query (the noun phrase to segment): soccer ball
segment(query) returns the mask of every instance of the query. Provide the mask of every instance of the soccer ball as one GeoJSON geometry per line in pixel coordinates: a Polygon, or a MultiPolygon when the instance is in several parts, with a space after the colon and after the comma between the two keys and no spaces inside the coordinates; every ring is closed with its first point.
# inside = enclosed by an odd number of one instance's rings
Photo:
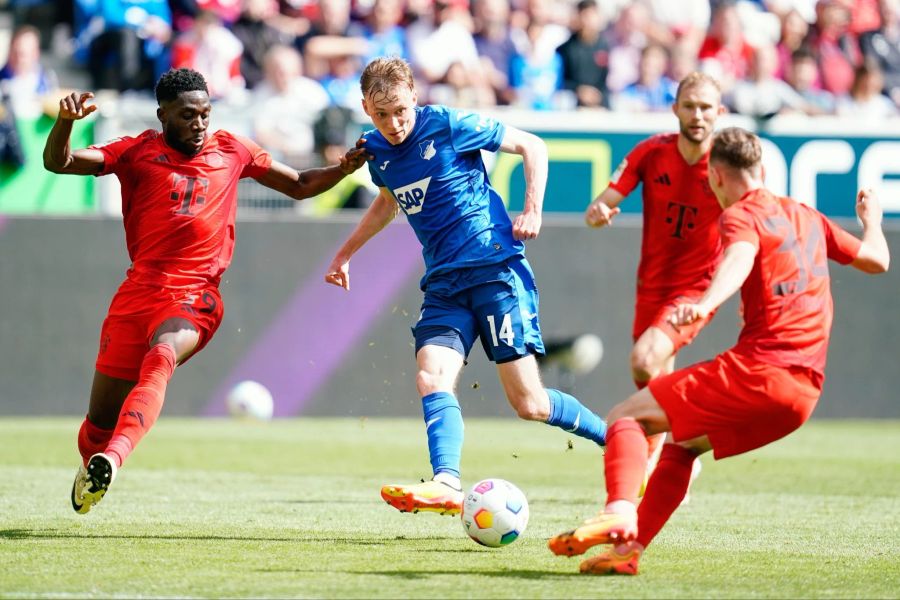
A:
{"type": "Polygon", "coordinates": [[[522,491],[510,482],[494,478],[480,481],[469,490],[464,500],[461,518],[464,529],[473,540],[482,545],[490,547],[501,547],[512,543],[525,531],[529,517],[528,501],[522,491]]]}
{"type": "Polygon", "coordinates": [[[256,381],[246,380],[235,385],[227,395],[226,402],[230,414],[235,417],[265,421],[272,418],[274,408],[273,397],[267,388],[256,381]]]}

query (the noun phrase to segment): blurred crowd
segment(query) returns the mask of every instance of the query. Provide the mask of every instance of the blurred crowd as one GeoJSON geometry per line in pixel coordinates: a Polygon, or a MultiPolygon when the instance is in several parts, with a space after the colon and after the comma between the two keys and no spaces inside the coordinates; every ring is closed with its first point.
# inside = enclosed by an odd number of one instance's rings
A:
{"type": "Polygon", "coordinates": [[[475,108],[506,105],[533,110],[591,109],[634,112],[669,111],[679,79],[692,70],[706,71],[721,80],[726,104],[734,112],[762,119],[778,114],[841,115],[878,120],[899,114],[900,92],[900,0],[76,0],[72,1],[4,0],[9,18],[8,52],[0,72],[0,89],[7,112],[26,117],[42,113],[50,93],[55,105],[59,85],[72,86],[48,68],[41,52],[52,52],[56,62],[84,75],[91,89],[150,95],[156,78],[169,67],[191,67],[203,73],[216,102],[253,107],[255,138],[283,159],[300,161],[322,145],[343,144],[339,128],[360,110],[359,74],[369,59],[383,55],[399,55],[410,61],[419,82],[420,101],[475,108]]]}

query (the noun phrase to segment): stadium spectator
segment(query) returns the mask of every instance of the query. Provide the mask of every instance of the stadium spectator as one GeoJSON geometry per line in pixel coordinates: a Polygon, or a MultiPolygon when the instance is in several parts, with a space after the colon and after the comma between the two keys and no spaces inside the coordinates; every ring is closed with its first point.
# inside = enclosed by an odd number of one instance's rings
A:
{"type": "MultiPolygon", "coordinates": [[[[608,186],[589,206],[584,216],[588,226],[601,228],[610,224],[620,211],[619,205],[638,185],[642,185],[643,221],[641,252],[637,275],[637,294],[632,332],[633,345],[630,358],[632,377],[639,390],[658,377],[672,372],[677,352],[692,341],[713,315],[688,327],[674,328],[668,321],[676,301],[685,298],[699,298],[721,257],[721,246],[715,224],[722,210],[706,183],[709,150],[716,121],[725,111],[718,82],[708,75],[694,72],[680,82],[672,110],[678,120],[679,133],[652,136],[635,146],[615,171],[608,186]]],[[[662,438],[651,441],[651,470],[662,446],[662,438]]]]}
{"type": "Polygon", "coordinates": [[[735,127],[717,133],[710,154],[709,183],[724,210],[719,224],[725,249],[724,257],[702,297],[692,301],[679,301],[670,319],[673,326],[686,327],[705,318],[740,288],[744,322],[737,345],[713,358],[657,379],[610,411],[607,450],[604,456],[607,499],[602,512],[579,527],[551,538],[549,545],[554,554],[573,556],[601,543],[614,547],[580,563],[582,573],[636,575],[642,554],[679,505],[688,488],[692,464],[700,454],[713,450],[716,460],[738,455],[764,446],[794,432],[810,417],[821,393],[833,314],[828,259],[873,274],[885,272],[890,264],[889,250],[882,229],[882,209],[874,191],[859,190],[855,209],[863,229],[861,241],[811,207],[765,190],[759,137],[735,127]],[[669,431],[671,435],[638,507],[638,496],[647,461],[647,436],[669,431]]]}
{"type": "Polygon", "coordinates": [[[781,17],[781,31],[780,38],[776,46],[778,57],[778,66],[775,76],[786,80],[792,61],[792,54],[803,46],[809,31],[809,23],[802,17],[800,12],[796,10],[790,10],[781,17]]]}
{"type": "Polygon", "coordinates": [[[818,66],[812,53],[803,47],[793,53],[787,81],[792,87],[805,101],[804,111],[811,116],[833,114],[835,109],[835,98],[829,91],[815,87],[819,77],[818,66]]]}
{"type": "Polygon", "coordinates": [[[816,6],[817,19],[814,26],[808,34],[806,43],[813,52],[816,58],[823,88],[836,96],[848,93],[853,81],[855,66],[859,64],[861,58],[857,40],[849,29],[850,19],[850,10],[839,0],[819,0],[816,6]]]}
{"type": "Polygon", "coordinates": [[[513,11],[511,15],[511,34],[520,54],[527,52],[546,61],[548,56],[556,52],[557,48],[571,36],[572,32],[569,27],[571,19],[568,3],[557,0],[523,0],[521,9],[513,11]],[[533,29],[531,25],[540,25],[533,29]]]}
{"type": "Polygon", "coordinates": [[[245,90],[245,82],[240,70],[243,47],[239,39],[225,27],[217,14],[209,11],[201,11],[196,16],[192,29],[180,35],[174,43],[172,53],[172,68],[188,68],[204,74],[211,99],[216,100],[226,99],[237,100],[245,90]]]}
{"type": "Polygon", "coordinates": [[[566,91],[570,100],[567,104],[562,104],[558,92],[561,88],[562,78],[562,58],[556,52],[540,51],[547,46],[541,44],[542,33],[546,24],[539,20],[534,20],[527,27],[527,39],[517,43],[517,52],[513,55],[510,66],[510,85],[515,94],[514,104],[522,108],[541,110],[572,108],[576,105],[575,91],[566,91]]]}
{"type": "Polygon", "coordinates": [[[220,279],[230,262],[233,250],[238,179],[250,176],[263,185],[300,201],[329,188],[365,162],[365,150],[353,149],[337,165],[301,173],[275,160],[255,143],[222,130],[208,133],[209,117],[212,107],[203,75],[184,68],[166,72],[155,87],[162,132],[152,128],[135,137],[121,137],[104,144],[72,151],[69,144],[73,123],[97,110],[92,93],[73,93],[60,100],[58,117],[46,141],[43,158],[45,168],[57,174],[96,175],[115,174],[122,185],[124,226],[131,265],[113,300],[103,325],[88,412],[77,437],[81,460],[71,492],[72,508],[83,515],[103,498],[122,464],[157,419],[161,411],[168,382],[178,364],[183,364],[210,341],[221,321],[223,309],[218,290],[220,279]]]}
{"type": "Polygon", "coordinates": [[[271,48],[277,45],[293,44],[294,36],[288,31],[273,24],[280,22],[276,0],[243,0],[243,11],[232,27],[232,32],[241,43],[243,50],[240,63],[240,72],[249,90],[254,88],[265,79],[264,66],[265,57],[271,48]]]}
{"type": "Polygon", "coordinates": [[[48,95],[56,92],[58,88],[58,80],[54,71],[43,66],[41,60],[40,37],[39,31],[34,26],[22,25],[14,31],[10,40],[7,62],[0,71],[0,92],[9,98],[9,106],[17,118],[38,118],[43,112],[44,101],[48,95]]]}
{"type": "Polygon", "coordinates": [[[896,105],[900,106],[900,9],[900,3],[896,0],[880,0],[879,5],[881,20],[881,26],[878,30],[865,33],[860,37],[860,46],[866,60],[877,63],[883,74],[885,83],[884,93],[890,97],[896,105]]]}
{"type": "Polygon", "coordinates": [[[674,102],[678,84],[666,75],[668,64],[668,56],[665,48],[656,44],[650,44],[643,49],[639,66],[639,79],[626,87],[615,95],[613,99],[613,108],[618,111],[635,112],[661,112],[670,110],[674,102]]]}
{"type": "Polygon", "coordinates": [[[320,81],[328,76],[335,77],[335,70],[343,72],[345,67],[349,67],[349,61],[356,67],[355,77],[359,74],[359,60],[348,61],[348,57],[361,57],[368,53],[369,44],[363,38],[351,35],[351,0],[322,0],[316,4],[318,9],[311,21],[310,28],[305,34],[297,37],[296,44],[306,61],[307,75],[320,81]]]}
{"type": "Polygon", "coordinates": [[[409,54],[406,36],[406,31],[403,26],[404,13],[402,0],[374,0],[371,9],[363,23],[351,25],[348,32],[352,36],[362,38],[368,42],[367,52],[360,57],[364,65],[378,56],[396,56],[409,60],[409,54]]]}
{"type": "Polygon", "coordinates": [[[759,119],[766,119],[785,112],[806,112],[806,102],[789,84],[775,76],[778,66],[778,57],[775,47],[771,45],[761,45],[755,49],[749,78],[737,82],[726,96],[726,102],[735,112],[759,119]]]}
{"type": "Polygon", "coordinates": [[[417,76],[421,78],[426,86],[443,82],[451,65],[460,63],[478,85],[489,86],[487,75],[483,72],[472,32],[474,26],[468,8],[468,0],[436,0],[430,15],[421,17],[409,26],[407,32],[412,66],[417,76]]]}
{"type": "Polygon", "coordinates": [[[728,91],[735,83],[748,75],[753,53],[753,49],[745,40],[739,15],[734,3],[726,0],[718,5],[714,10],[708,34],[701,47],[698,56],[702,70],[709,73],[721,82],[723,90],[728,91]]]}
{"type": "Polygon", "coordinates": [[[697,54],[695,49],[690,45],[681,40],[677,42],[670,50],[668,78],[678,83],[692,72],[697,71],[698,67],[697,54]]]}
{"type": "Polygon", "coordinates": [[[540,232],[542,203],[547,174],[546,146],[538,137],[471,112],[432,105],[418,107],[412,72],[404,60],[378,58],[365,68],[361,81],[366,111],[376,128],[364,138],[364,148],[376,158],[369,162],[369,173],[381,191],[335,256],[326,273],[325,282],[350,290],[350,259],[402,209],[422,245],[426,271],[420,285],[424,292],[423,309],[414,329],[417,368],[416,385],[422,400],[433,478],[420,484],[383,486],[381,497],[401,512],[436,511],[445,514],[459,514],[464,499],[459,475],[464,426],[454,387],[465,360],[478,336],[488,357],[495,363],[509,402],[521,418],[546,422],[602,445],[605,426],[600,418],[567,394],[542,387],[535,355],[543,354],[534,277],[524,255],[524,240],[535,239],[540,232]],[[481,149],[522,155],[526,188],[524,210],[513,222],[487,178],[481,149]]]}
{"type": "MultiPolygon", "coordinates": [[[[617,92],[638,79],[640,56],[643,49],[648,43],[648,38],[646,32],[650,25],[650,14],[648,8],[642,3],[638,2],[626,5],[619,14],[608,35],[610,47],[609,70],[607,81],[607,85],[611,93],[617,92]]],[[[690,51],[696,55],[695,50],[690,51]]]]}
{"type": "Polygon", "coordinates": [[[683,0],[679,2],[673,2],[669,0],[647,0],[651,17],[646,31],[651,41],[668,48],[674,46],[677,42],[682,41],[696,50],[700,48],[707,30],[710,24],[711,10],[709,0],[683,0]]]}
{"type": "Polygon", "coordinates": [[[473,4],[474,18],[474,39],[477,52],[480,57],[488,86],[493,90],[497,104],[509,105],[514,99],[514,94],[509,85],[509,71],[512,58],[516,51],[509,24],[510,8],[508,0],[475,0],[473,4]]]}
{"type": "Polygon", "coordinates": [[[897,116],[898,112],[897,106],[888,98],[882,94],[884,83],[883,75],[876,63],[867,61],[855,69],[854,80],[850,90],[847,94],[838,96],[836,100],[835,111],[838,116],[842,116],[879,122],[885,118],[897,116]]]}
{"type": "Polygon", "coordinates": [[[166,0],[107,0],[100,2],[93,0],[75,0],[74,10],[75,60],[87,67],[94,89],[133,90],[150,90],[159,75],[169,67],[169,45],[172,35],[171,11],[166,0]]]}
{"type": "Polygon", "coordinates": [[[497,99],[491,88],[484,84],[484,80],[474,78],[465,68],[462,63],[457,62],[450,65],[446,74],[441,82],[430,86],[428,94],[428,103],[451,104],[458,108],[488,108],[497,105],[497,99]]]}
{"type": "Polygon", "coordinates": [[[253,92],[253,124],[254,140],[268,149],[276,159],[294,167],[309,167],[314,149],[313,126],[320,112],[330,105],[330,96],[319,82],[303,76],[302,60],[298,52],[292,47],[277,44],[269,50],[264,60],[265,79],[253,92]]]}
{"type": "Polygon", "coordinates": [[[579,0],[573,19],[573,32],[570,38],[556,50],[562,60],[562,76],[564,89],[571,90],[577,99],[577,106],[609,108],[610,104],[607,82],[610,47],[606,39],[602,34],[607,25],[607,20],[596,0],[579,0]]]}
{"type": "Polygon", "coordinates": [[[326,61],[327,69],[325,74],[320,81],[330,99],[331,105],[348,108],[359,113],[361,112],[361,96],[358,85],[360,68],[360,58],[355,55],[346,54],[330,56],[326,61]]]}

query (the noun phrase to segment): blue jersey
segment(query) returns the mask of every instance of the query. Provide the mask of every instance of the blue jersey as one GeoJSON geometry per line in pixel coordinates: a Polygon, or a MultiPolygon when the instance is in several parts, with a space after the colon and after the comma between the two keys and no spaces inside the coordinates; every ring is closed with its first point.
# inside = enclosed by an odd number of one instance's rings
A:
{"type": "Polygon", "coordinates": [[[495,264],[514,256],[524,256],[524,244],[513,237],[511,220],[500,196],[491,186],[479,150],[498,151],[506,128],[496,120],[465,111],[434,105],[416,108],[416,121],[410,135],[400,144],[392,145],[376,130],[364,133],[366,150],[375,157],[368,164],[374,184],[388,189],[404,212],[422,246],[426,270],[421,282],[422,290],[437,275],[458,269],[495,264]]]}

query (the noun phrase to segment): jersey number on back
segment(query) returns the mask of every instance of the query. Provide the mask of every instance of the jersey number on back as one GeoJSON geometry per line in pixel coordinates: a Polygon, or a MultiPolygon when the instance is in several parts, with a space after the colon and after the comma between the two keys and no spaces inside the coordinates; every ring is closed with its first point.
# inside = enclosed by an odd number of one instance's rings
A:
{"type": "Polygon", "coordinates": [[[778,296],[800,293],[806,290],[811,277],[822,277],[828,274],[827,263],[822,259],[817,260],[816,252],[821,238],[821,232],[818,227],[812,226],[802,248],[791,223],[784,217],[769,216],[764,222],[767,229],[774,233],[783,232],[784,238],[778,249],[778,253],[789,254],[793,257],[796,267],[797,279],[773,283],[773,293],[778,296]]]}
{"type": "Polygon", "coordinates": [[[173,174],[173,182],[169,199],[180,204],[176,214],[190,215],[194,214],[192,210],[194,206],[202,205],[205,202],[207,193],[209,180],[205,178],[199,178],[177,174],[173,174]]]}

